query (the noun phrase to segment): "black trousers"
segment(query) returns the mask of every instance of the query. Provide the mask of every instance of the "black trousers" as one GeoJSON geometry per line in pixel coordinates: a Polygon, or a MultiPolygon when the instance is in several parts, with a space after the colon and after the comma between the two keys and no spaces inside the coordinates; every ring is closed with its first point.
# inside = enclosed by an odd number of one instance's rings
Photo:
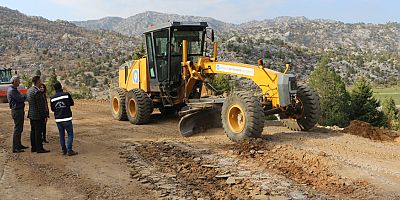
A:
{"type": "Polygon", "coordinates": [[[47,140],[46,134],[47,120],[46,118],[43,123],[44,123],[43,129],[42,140],[45,141],[47,140]]]}
{"type": "Polygon", "coordinates": [[[30,139],[31,141],[32,151],[38,151],[43,150],[43,144],[42,137],[44,125],[44,119],[40,119],[42,120],[30,120],[31,128],[30,139]]]}
{"type": "Polygon", "coordinates": [[[21,149],[22,144],[21,143],[21,138],[23,130],[24,120],[24,109],[19,109],[17,110],[11,110],[11,115],[14,121],[14,125],[13,140],[13,150],[17,150],[21,149]]]}

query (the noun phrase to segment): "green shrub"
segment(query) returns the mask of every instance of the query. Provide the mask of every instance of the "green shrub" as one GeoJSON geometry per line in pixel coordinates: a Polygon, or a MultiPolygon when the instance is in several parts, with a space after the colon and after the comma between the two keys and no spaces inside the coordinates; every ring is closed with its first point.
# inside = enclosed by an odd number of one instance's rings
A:
{"type": "Polygon", "coordinates": [[[217,96],[218,95],[223,94],[225,92],[229,92],[231,88],[230,87],[229,78],[226,76],[217,74],[211,79],[209,83],[216,89],[217,96]]]}
{"type": "Polygon", "coordinates": [[[400,130],[400,114],[396,107],[394,99],[391,97],[387,97],[389,98],[385,98],[382,104],[382,111],[385,115],[387,120],[386,122],[389,128],[395,130],[400,130]]]}

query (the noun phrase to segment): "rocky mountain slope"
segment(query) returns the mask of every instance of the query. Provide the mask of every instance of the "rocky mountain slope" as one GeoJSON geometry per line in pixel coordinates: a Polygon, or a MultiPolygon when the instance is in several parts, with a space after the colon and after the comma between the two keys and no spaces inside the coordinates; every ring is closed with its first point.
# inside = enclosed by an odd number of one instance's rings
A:
{"type": "Polygon", "coordinates": [[[51,21],[41,17],[27,16],[15,10],[0,7],[0,66],[13,68],[20,71],[22,75],[30,76],[37,70],[48,76],[54,73],[70,88],[85,95],[92,93],[95,97],[107,98],[107,86],[109,81],[117,76],[117,68],[127,60],[131,60],[134,54],[142,49],[143,39],[140,35],[150,25],[171,21],[206,21],[217,31],[216,35],[219,42],[219,60],[255,64],[259,58],[265,59],[268,67],[282,72],[285,63],[290,61],[293,65],[291,72],[296,74],[299,79],[305,81],[322,55],[328,55],[331,59],[330,66],[340,74],[349,85],[360,76],[365,76],[377,84],[399,84],[400,65],[399,28],[399,23],[391,23],[378,25],[368,24],[347,24],[340,22],[325,20],[312,20],[302,17],[293,18],[289,17],[281,17],[269,20],[254,21],[238,25],[226,23],[211,18],[203,17],[184,16],[151,12],[146,12],[127,18],[112,17],[82,22],[51,21]]]}
{"type": "Polygon", "coordinates": [[[208,17],[190,16],[186,16],[174,14],[168,14],[151,11],[147,11],[149,12],[140,13],[132,16],[125,19],[121,18],[109,17],[103,18],[99,20],[81,21],[77,21],[71,22],[81,27],[99,30],[105,30],[114,31],[126,35],[140,35],[150,26],[171,21],[194,22],[208,22],[209,25],[215,29],[221,31],[228,30],[232,28],[236,27],[236,25],[224,22],[208,17]]]}
{"type": "Polygon", "coordinates": [[[207,21],[211,27],[215,29],[219,38],[220,44],[221,59],[247,63],[256,63],[258,58],[263,58],[270,64],[271,68],[281,69],[288,60],[296,66],[294,70],[300,78],[305,79],[311,72],[321,56],[326,55],[331,58],[331,66],[350,84],[360,76],[365,76],[376,83],[380,84],[389,82],[393,84],[399,83],[400,65],[400,23],[372,24],[359,23],[355,25],[332,20],[311,20],[304,17],[280,17],[258,21],[253,21],[236,25],[222,22],[211,18],[166,14],[154,12],[145,12],[119,21],[115,24],[109,20],[73,22],[79,26],[90,28],[113,27],[106,29],[128,35],[140,35],[149,25],[173,21],[207,21]]]}
{"type": "Polygon", "coordinates": [[[66,21],[51,21],[41,17],[27,16],[15,10],[12,10],[4,7],[0,7],[0,67],[9,67],[19,71],[21,75],[31,77],[39,69],[43,74],[49,76],[55,71],[57,76],[64,82],[65,81],[71,90],[81,90],[89,92],[89,88],[100,91],[104,91],[104,85],[111,79],[115,77],[118,65],[130,59],[135,47],[139,47],[140,41],[137,37],[129,37],[116,33],[105,31],[89,31],[76,25],[66,21]]]}
{"type": "Polygon", "coordinates": [[[304,17],[279,17],[272,19],[267,19],[260,21],[253,21],[237,25],[223,22],[209,17],[186,16],[174,14],[167,14],[148,11],[123,19],[124,18],[109,17],[98,20],[94,20],[78,22],[72,22],[79,26],[92,29],[101,29],[114,31],[126,35],[134,35],[141,34],[149,26],[170,21],[186,21],[193,22],[204,21],[208,22],[210,26],[218,31],[228,34],[245,34],[255,38],[266,39],[280,39],[288,43],[313,49],[321,49],[344,48],[368,50],[398,52],[400,48],[400,23],[374,24],[368,24],[362,23],[354,24],[350,24],[332,20],[311,20],[304,17]]]}

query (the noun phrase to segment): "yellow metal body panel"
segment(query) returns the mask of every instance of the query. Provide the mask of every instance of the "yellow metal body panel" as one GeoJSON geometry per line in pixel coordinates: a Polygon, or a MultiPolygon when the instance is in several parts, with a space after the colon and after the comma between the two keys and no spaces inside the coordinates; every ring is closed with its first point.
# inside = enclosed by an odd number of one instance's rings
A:
{"type": "Polygon", "coordinates": [[[140,88],[144,90],[146,92],[150,92],[150,83],[149,85],[150,80],[147,65],[147,59],[145,58],[141,58],[141,59],[133,61],[131,67],[130,65],[126,71],[123,67],[119,69],[119,87],[122,88],[126,89],[127,91],[131,90],[135,88],[140,88]],[[127,73],[127,75],[124,74],[127,73]],[[126,81],[125,79],[126,76],[126,81]]]}
{"type": "Polygon", "coordinates": [[[259,66],[245,64],[226,62],[213,62],[210,58],[206,57],[201,57],[198,61],[196,68],[202,68],[205,74],[227,74],[245,77],[250,79],[261,88],[264,97],[273,102],[272,103],[273,107],[279,107],[278,82],[278,75],[282,73],[259,66]]]}
{"type": "MultiPolygon", "coordinates": [[[[264,99],[272,102],[272,106],[276,108],[281,106],[279,105],[278,84],[278,78],[281,73],[266,68],[262,66],[251,65],[238,63],[226,62],[216,62],[216,52],[214,52],[215,57],[199,57],[197,63],[192,63],[191,61],[187,61],[187,55],[183,54],[183,58],[181,63],[183,70],[182,79],[186,84],[182,86],[179,98],[173,98],[173,104],[179,104],[185,101],[190,95],[197,80],[204,81],[205,77],[200,73],[201,71],[205,74],[229,74],[248,78],[251,80],[261,88],[264,99]]],[[[127,69],[121,68],[119,70],[119,83],[120,87],[125,89],[128,91],[137,88],[141,88],[146,92],[150,92],[150,78],[147,66],[147,58],[141,58],[141,59],[133,61],[131,66],[127,69]]],[[[187,48],[185,42],[184,40],[183,47],[187,48]]]]}

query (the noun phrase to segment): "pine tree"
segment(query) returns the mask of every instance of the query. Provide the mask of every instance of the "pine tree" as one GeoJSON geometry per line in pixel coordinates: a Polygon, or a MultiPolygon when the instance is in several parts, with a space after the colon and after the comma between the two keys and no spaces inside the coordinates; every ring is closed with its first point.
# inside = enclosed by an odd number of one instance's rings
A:
{"type": "Polygon", "coordinates": [[[355,86],[352,90],[350,94],[350,116],[351,120],[359,120],[367,122],[374,126],[386,126],[386,120],[383,112],[377,110],[378,107],[380,107],[380,102],[373,97],[373,93],[371,85],[367,81],[365,77],[361,77],[356,81],[355,86]]]}
{"type": "Polygon", "coordinates": [[[40,70],[38,69],[35,71],[35,75],[40,77],[42,74],[40,70]]]}
{"type": "Polygon", "coordinates": [[[30,88],[32,84],[31,83],[31,79],[27,76],[29,75],[23,74],[21,78],[23,80],[21,81],[26,88],[30,88]]]}
{"type": "Polygon", "coordinates": [[[133,54],[129,60],[131,59],[136,60],[137,60],[143,57],[146,53],[145,48],[144,50],[144,45],[142,44],[140,48],[141,49],[136,49],[133,54]]]}
{"type": "Polygon", "coordinates": [[[349,95],[346,89],[344,82],[339,75],[335,73],[335,71],[328,68],[329,59],[326,57],[322,57],[320,61],[317,65],[315,69],[310,76],[309,82],[311,87],[316,91],[320,98],[320,102],[322,114],[319,124],[327,126],[337,125],[341,127],[347,126],[349,123],[349,115],[347,111],[349,103],[349,95]]]}
{"type": "Polygon", "coordinates": [[[390,129],[395,129],[396,131],[399,127],[400,117],[399,112],[396,107],[394,99],[391,97],[387,98],[386,97],[382,103],[382,112],[384,113],[387,120],[387,124],[390,129]]]}
{"type": "Polygon", "coordinates": [[[56,76],[55,71],[53,71],[49,79],[47,80],[46,85],[47,91],[46,95],[49,97],[53,95],[54,95],[54,90],[53,85],[58,81],[57,78],[57,74],[56,76]]]}

